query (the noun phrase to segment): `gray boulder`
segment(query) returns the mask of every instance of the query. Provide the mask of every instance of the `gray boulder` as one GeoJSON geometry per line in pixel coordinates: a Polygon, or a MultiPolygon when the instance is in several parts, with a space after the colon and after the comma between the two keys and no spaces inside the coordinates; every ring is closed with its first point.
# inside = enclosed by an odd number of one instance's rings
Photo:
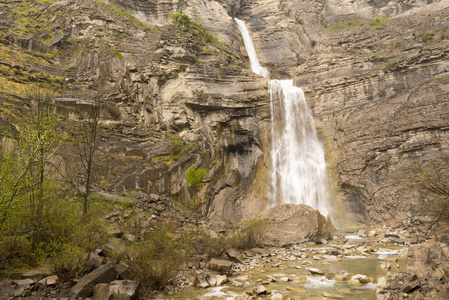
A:
{"type": "Polygon", "coordinates": [[[136,281],[128,280],[115,280],[108,284],[106,283],[102,283],[95,285],[94,290],[94,295],[93,300],[102,300],[106,299],[111,300],[133,300],[137,299],[139,287],[140,287],[140,283],[136,281]]]}
{"type": "Polygon", "coordinates": [[[209,263],[210,269],[213,270],[223,273],[229,274],[231,271],[232,266],[233,264],[231,261],[219,259],[212,259],[209,263]]]}
{"type": "Polygon", "coordinates": [[[70,290],[69,297],[77,298],[82,296],[82,298],[91,296],[93,293],[94,286],[100,283],[108,283],[116,279],[117,275],[117,272],[113,266],[109,264],[105,264],[96,269],[90,273],[79,279],[78,283],[70,290]]]}

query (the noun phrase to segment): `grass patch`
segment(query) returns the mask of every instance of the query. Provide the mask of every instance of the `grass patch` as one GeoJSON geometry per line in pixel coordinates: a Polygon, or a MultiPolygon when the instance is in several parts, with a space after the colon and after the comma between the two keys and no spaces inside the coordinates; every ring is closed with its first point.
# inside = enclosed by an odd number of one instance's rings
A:
{"type": "Polygon", "coordinates": [[[449,79],[449,74],[442,77],[438,78],[434,78],[430,81],[437,82],[447,80],[449,79]]]}
{"type": "Polygon", "coordinates": [[[375,57],[379,56],[383,54],[388,53],[388,50],[382,50],[380,51],[379,51],[371,55],[372,58],[375,57]]]}
{"type": "Polygon", "coordinates": [[[359,19],[351,20],[350,20],[345,23],[337,24],[333,26],[327,26],[327,23],[322,26],[330,30],[338,30],[345,29],[362,26],[367,26],[371,28],[386,28],[386,25],[383,23],[391,17],[375,16],[372,20],[365,22],[359,19]]]}
{"type": "Polygon", "coordinates": [[[183,29],[191,33],[193,37],[198,39],[203,40],[207,43],[211,43],[219,45],[224,47],[224,44],[221,43],[216,36],[210,33],[204,28],[202,24],[191,20],[186,14],[179,12],[171,13],[171,17],[174,23],[178,25],[178,27],[183,29]]]}
{"type": "Polygon", "coordinates": [[[119,51],[114,48],[114,46],[108,44],[108,46],[114,55],[115,56],[119,59],[122,60],[124,59],[124,57],[119,51]]]}
{"type": "Polygon", "coordinates": [[[390,59],[386,62],[376,67],[380,69],[384,68],[391,69],[394,67],[394,62],[399,59],[399,57],[395,57],[390,59]]]}

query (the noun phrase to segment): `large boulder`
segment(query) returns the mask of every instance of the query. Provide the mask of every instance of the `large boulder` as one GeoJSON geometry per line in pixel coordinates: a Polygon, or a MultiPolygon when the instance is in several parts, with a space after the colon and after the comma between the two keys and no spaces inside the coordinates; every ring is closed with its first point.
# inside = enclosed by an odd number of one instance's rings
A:
{"type": "Polygon", "coordinates": [[[108,284],[105,283],[97,284],[94,289],[94,300],[101,300],[105,299],[116,300],[132,300],[137,299],[138,291],[140,286],[140,282],[129,280],[115,280],[108,284]]]}
{"type": "Polygon", "coordinates": [[[100,283],[108,283],[116,279],[117,275],[117,272],[113,266],[109,264],[105,264],[96,269],[90,273],[79,279],[78,283],[70,290],[69,297],[75,298],[79,298],[79,297],[83,298],[88,297],[92,295],[94,286],[100,283]]]}
{"type": "Polygon", "coordinates": [[[280,246],[300,243],[306,241],[319,241],[323,239],[328,239],[332,237],[332,233],[336,230],[329,219],[320,214],[318,211],[306,205],[284,204],[285,205],[276,206],[260,214],[259,218],[266,221],[267,225],[264,235],[263,244],[271,246],[280,246]]]}
{"type": "Polygon", "coordinates": [[[210,269],[213,270],[218,271],[218,272],[227,274],[231,273],[232,265],[234,264],[230,261],[221,259],[211,259],[211,261],[209,263],[210,269]]]}

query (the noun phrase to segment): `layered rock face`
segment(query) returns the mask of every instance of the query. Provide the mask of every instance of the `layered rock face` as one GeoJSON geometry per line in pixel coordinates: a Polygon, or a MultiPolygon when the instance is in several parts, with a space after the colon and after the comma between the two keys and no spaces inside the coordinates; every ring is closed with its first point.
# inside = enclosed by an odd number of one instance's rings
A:
{"type": "MultiPolygon", "coordinates": [[[[88,111],[98,97],[105,100],[102,116],[106,126],[102,141],[100,175],[103,190],[124,193],[135,190],[160,194],[175,194],[182,198],[189,197],[184,173],[194,163],[208,170],[200,196],[204,202],[204,214],[216,222],[231,222],[253,215],[264,208],[269,185],[270,114],[266,88],[267,80],[251,73],[239,32],[232,17],[238,17],[246,22],[252,34],[261,63],[270,69],[273,78],[293,78],[296,84],[304,89],[326,149],[335,189],[334,206],[336,217],[343,211],[349,211],[356,222],[370,223],[404,217],[418,195],[399,180],[402,166],[411,161],[431,160],[445,149],[443,141],[447,140],[449,80],[448,47],[449,10],[447,1],[338,1],[334,0],[302,1],[170,1],[112,0],[108,2],[67,0],[48,4],[21,2],[15,5],[30,5],[34,7],[26,17],[44,17],[43,24],[20,26],[17,7],[0,6],[1,51],[6,53],[1,62],[1,78],[12,79],[17,70],[63,77],[64,89],[55,102],[59,112],[69,118],[80,118],[80,111],[88,111]],[[171,24],[170,12],[181,10],[202,25],[171,24]],[[172,146],[178,140],[186,144],[179,155],[173,153],[172,146]],[[52,37],[44,34],[43,28],[52,29],[52,37]],[[26,52],[31,56],[10,54],[26,52]]],[[[0,124],[11,124],[4,113],[0,124]]],[[[2,92],[2,100],[11,101],[6,92],[2,92]]]]}
{"type": "Polygon", "coordinates": [[[430,240],[422,244],[410,247],[408,251],[408,264],[407,271],[394,274],[388,273],[386,277],[380,279],[376,288],[377,294],[377,299],[401,299],[405,297],[416,299],[446,299],[449,291],[449,285],[447,265],[449,250],[446,243],[438,242],[434,240],[430,240]]]}
{"type": "Polygon", "coordinates": [[[317,126],[321,130],[323,141],[327,145],[328,163],[334,167],[334,179],[338,185],[340,202],[334,202],[336,215],[345,210],[350,211],[355,221],[370,223],[404,217],[419,196],[401,181],[403,166],[410,163],[435,159],[443,151],[447,151],[448,127],[448,47],[448,1],[282,1],[243,1],[236,14],[248,23],[255,36],[255,42],[262,64],[269,67],[275,77],[293,77],[297,85],[305,88],[308,101],[314,112],[317,126]]]}
{"type": "MultiPolygon", "coordinates": [[[[7,70],[2,76],[11,81],[14,68],[29,72],[50,74],[63,78],[63,91],[55,97],[54,104],[58,112],[69,119],[81,119],[101,98],[103,130],[98,168],[98,190],[123,194],[135,191],[165,195],[169,194],[180,199],[192,197],[185,180],[186,171],[194,163],[208,170],[198,197],[203,201],[204,213],[214,221],[222,223],[236,221],[262,210],[266,186],[264,173],[264,150],[269,149],[268,132],[270,116],[267,93],[267,80],[253,74],[247,66],[237,26],[219,2],[193,2],[183,7],[192,19],[173,22],[169,15],[177,8],[174,2],[146,1],[69,1],[40,5],[26,2],[17,4],[23,10],[32,9],[31,17],[39,12],[45,21],[44,25],[53,28],[59,39],[45,50],[53,55],[44,63],[37,60],[42,54],[39,48],[29,49],[35,56],[19,61],[11,58],[2,62],[7,70]],[[257,176],[258,184],[252,184],[257,176]]],[[[12,33],[1,32],[6,39],[2,41],[10,51],[21,53],[25,50],[17,37],[24,34],[18,23],[17,9],[4,6],[0,10],[12,33]]],[[[41,40],[44,36],[39,28],[30,26],[31,38],[41,40]]],[[[5,115],[1,119],[7,124],[15,123],[5,115]]]]}

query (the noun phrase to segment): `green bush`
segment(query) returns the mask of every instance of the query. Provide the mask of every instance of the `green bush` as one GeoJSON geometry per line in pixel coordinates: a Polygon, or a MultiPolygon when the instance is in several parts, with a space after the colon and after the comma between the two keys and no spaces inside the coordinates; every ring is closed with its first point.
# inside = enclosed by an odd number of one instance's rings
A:
{"type": "Polygon", "coordinates": [[[191,23],[190,19],[186,14],[179,12],[175,12],[170,15],[173,21],[178,24],[181,25],[186,26],[184,27],[189,28],[191,23]]]}
{"type": "Polygon", "coordinates": [[[178,155],[186,148],[187,144],[184,142],[178,139],[173,139],[171,142],[171,151],[172,155],[178,155]]]}
{"type": "Polygon", "coordinates": [[[207,170],[202,168],[197,169],[197,165],[195,164],[194,164],[189,167],[189,168],[186,173],[186,181],[189,187],[191,187],[195,193],[200,184],[204,176],[207,172],[207,170]]]}

